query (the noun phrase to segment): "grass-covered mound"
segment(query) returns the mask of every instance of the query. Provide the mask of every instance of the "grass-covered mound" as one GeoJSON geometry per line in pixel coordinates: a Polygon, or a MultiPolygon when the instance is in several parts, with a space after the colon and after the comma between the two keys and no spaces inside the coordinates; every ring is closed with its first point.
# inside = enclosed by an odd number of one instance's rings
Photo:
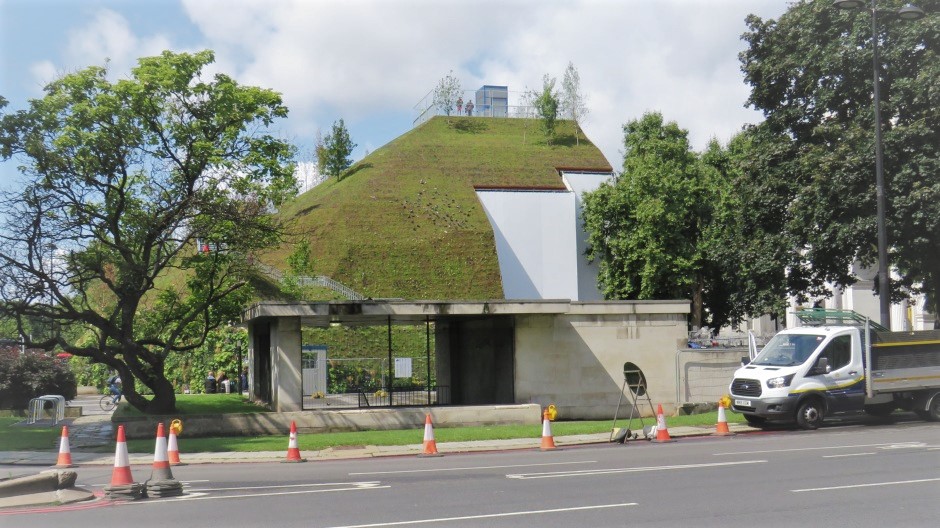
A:
{"type": "Polygon", "coordinates": [[[282,207],[279,213],[289,226],[290,235],[286,244],[263,258],[270,265],[283,269],[298,240],[308,239],[312,251],[314,274],[327,275],[372,298],[436,299],[497,299],[503,295],[492,229],[476,196],[474,186],[564,188],[557,169],[561,167],[602,170],[611,170],[607,159],[588,139],[575,143],[573,122],[561,121],[554,144],[547,145],[537,120],[454,117],[436,117],[380,148],[352,167],[342,179],[332,178],[282,207]]]}

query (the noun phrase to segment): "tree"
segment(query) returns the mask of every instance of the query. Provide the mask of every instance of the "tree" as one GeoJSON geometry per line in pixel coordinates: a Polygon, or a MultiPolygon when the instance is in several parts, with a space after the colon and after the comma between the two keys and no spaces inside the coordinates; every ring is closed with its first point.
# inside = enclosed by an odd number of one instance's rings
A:
{"type": "Polygon", "coordinates": [[[689,144],[686,131],[673,122],[665,123],[660,113],[647,113],[640,119],[629,122],[624,126],[626,150],[622,174],[609,183],[602,184],[595,192],[585,194],[583,218],[588,237],[587,257],[599,260],[599,285],[606,299],[666,299],[689,298],[693,300],[692,324],[698,328],[707,322],[716,328],[727,322],[728,310],[724,308],[714,313],[711,322],[706,318],[705,309],[726,303],[727,292],[711,286],[719,285],[724,263],[709,261],[708,227],[712,224],[721,192],[717,187],[721,180],[719,171],[706,171],[689,144]]]}
{"type": "Polygon", "coordinates": [[[140,60],[127,79],[109,82],[104,68],[92,67],[64,76],[48,85],[42,98],[29,101],[27,109],[0,116],[0,155],[20,160],[26,186],[1,194],[0,203],[7,214],[0,236],[0,317],[13,317],[21,330],[32,317],[54,322],[62,329],[39,341],[29,336],[27,346],[62,350],[108,366],[120,374],[128,403],[149,414],[173,412],[176,392],[163,371],[169,358],[200,348],[210,331],[239,316],[250,295],[246,287],[251,255],[278,242],[281,230],[269,210],[297,192],[292,165],[293,147],[265,132],[267,126],[288,114],[279,94],[270,90],[242,85],[222,73],[205,80],[200,72],[215,59],[210,50],[192,54],[167,52],[140,60]],[[138,389],[138,382],[154,394],[148,401],[138,389]]]}
{"type": "Polygon", "coordinates": [[[576,144],[579,144],[580,125],[584,117],[588,112],[580,86],[580,77],[572,62],[569,62],[568,66],[564,74],[562,82],[561,107],[564,115],[575,122],[575,128],[576,144]]]}
{"type": "Polygon", "coordinates": [[[459,80],[454,77],[452,70],[444,77],[440,79],[434,90],[433,103],[439,110],[444,112],[445,115],[450,116],[452,111],[456,107],[456,102],[461,95],[462,90],[459,80]]]}
{"type": "MultiPolygon", "coordinates": [[[[755,170],[752,183],[771,193],[753,197],[758,201],[781,204],[765,212],[776,224],[791,245],[778,255],[778,265],[787,271],[786,290],[800,297],[829,294],[826,282],[845,287],[858,281],[851,271],[854,262],[870,265],[877,262],[876,203],[873,140],[871,19],[863,13],[856,14],[834,9],[829,1],[792,3],[779,20],[763,20],[755,16],[748,17],[747,48],[740,56],[745,78],[752,90],[747,104],[764,112],[766,119],[754,132],[769,149],[759,158],[768,170],[755,170]]],[[[936,314],[940,295],[940,187],[940,115],[935,111],[940,102],[936,88],[940,83],[940,17],[930,16],[917,22],[883,20],[878,37],[882,54],[879,67],[884,141],[889,259],[902,278],[892,282],[894,301],[911,292],[926,292],[936,314]]],[[[940,3],[935,0],[919,3],[929,12],[940,10],[940,3]]]]}
{"type": "Polygon", "coordinates": [[[340,178],[345,170],[350,167],[352,161],[350,155],[357,145],[352,142],[343,120],[341,119],[332,125],[331,133],[327,135],[324,140],[325,154],[325,174],[340,178]]]}
{"type": "Polygon", "coordinates": [[[314,151],[316,159],[316,166],[318,174],[321,175],[327,174],[326,170],[326,166],[328,158],[328,153],[324,139],[321,130],[318,128],[315,136],[314,151]]]}
{"type": "Polygon", "coordinates": [[[534,104],[538,115],[541,120],[542,126],[549,144],[553,142],[555,134],[555,129],[560,103],[558,95],[555,89],[556,79],[545,74],[543,78],[543,85],[542,89],[534,99],[534,104]]]}

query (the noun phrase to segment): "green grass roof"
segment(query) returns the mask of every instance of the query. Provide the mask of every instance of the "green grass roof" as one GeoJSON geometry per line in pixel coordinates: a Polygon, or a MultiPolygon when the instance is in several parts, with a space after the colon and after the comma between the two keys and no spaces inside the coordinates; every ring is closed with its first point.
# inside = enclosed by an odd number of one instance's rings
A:
{"type": "Polygon", "coordinates": [[[268,264],[285,270],[287,257],[302,237],[310,241],[315,274],[331,277],[372,298],[439,299],[499,299],[503,294],[492,229],[473,187],[525,187],[564,188],[557,168],[612,170],[601,152],[580,133],[580,144],[576,144],[574,122],[560,121],[554,145],[547,145],[538,120],[455,117],[436,117],[385,145],[354,165],[343,180],[332,178],[284,205],[279,213],[290,231],[286,244],[263,258],[268,264]]]}

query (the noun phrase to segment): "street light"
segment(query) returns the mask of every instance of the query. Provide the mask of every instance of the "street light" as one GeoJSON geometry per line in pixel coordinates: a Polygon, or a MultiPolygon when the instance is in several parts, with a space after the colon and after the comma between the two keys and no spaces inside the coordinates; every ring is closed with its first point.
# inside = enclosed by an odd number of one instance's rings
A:
{"type": "MultiPolygon", "coordinates": [[[[925,17],[924,11],[918,7],[909,4],[897,11],[878,11],[876,0],[871,0],[870,9],[872,24],[873,72],[873,98],[875,125],[875,156],[878,246],[878,290],[881,324],[890,330],[890,276],[888,266],[886,220],[886,203],[883,158],[882,119],[880,105],[880,100],[878,22],[879,15],[893,15],[903,20],[910,21],[925,17]]],[[[862,10],[866,3],[862,0],[836,0],[833,4],[836,8],[848,10],[862,10]]]]}

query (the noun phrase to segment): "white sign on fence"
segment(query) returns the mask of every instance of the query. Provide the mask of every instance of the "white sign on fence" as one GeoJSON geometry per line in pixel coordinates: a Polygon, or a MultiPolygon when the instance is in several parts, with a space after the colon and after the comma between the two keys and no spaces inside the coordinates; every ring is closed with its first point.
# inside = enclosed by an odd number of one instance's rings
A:
{"type": "Polygon", "coordinates": [[[412,378],[412,358],[394,358],[394,362],[395,378],[412,378]]]}

